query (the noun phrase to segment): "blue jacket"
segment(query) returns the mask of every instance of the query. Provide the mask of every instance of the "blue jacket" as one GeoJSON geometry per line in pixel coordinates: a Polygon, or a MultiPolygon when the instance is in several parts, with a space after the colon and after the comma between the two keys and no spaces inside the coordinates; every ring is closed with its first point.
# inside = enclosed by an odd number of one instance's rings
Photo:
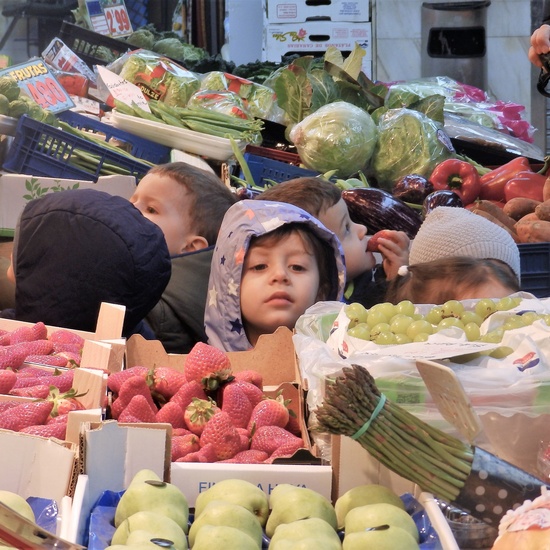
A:
{"type": "Polygon", "coordinates": [[[43,322],[48,325],[95,332],[101,301],[126,306],[123,337],[139,331],[146,337],[153,337],[152,332],[141,321],[159,300],[170,278],[171,266],[169,254],[162,231],[145,217],[126,199],[96,190],[78,189],[47,194],[28,203],[21,214],[14,241],[13,254],[16,281],[15,310],[2,312],[2,316],[29,322],[43,322]]]}
{"type": "Polygon", "coordinates": [[[240,311],[240,284],[244,257],[250,244],[251,238],[266,234],[285,224],[292,223],[307,224],[322,239],[330,244],[334,251],[334,278],[331,282],[331,291],[328,300],[342,300],[345,278],[345,271],[343,255],[338,239],[315,218],[303,210],[291,204],[257,200],[242,200],[231,206],[224,217],[213,256],[205,312],[205,329],[209,344],[227,351],[243,351],[251,347],[244,330],[240,311]]]}

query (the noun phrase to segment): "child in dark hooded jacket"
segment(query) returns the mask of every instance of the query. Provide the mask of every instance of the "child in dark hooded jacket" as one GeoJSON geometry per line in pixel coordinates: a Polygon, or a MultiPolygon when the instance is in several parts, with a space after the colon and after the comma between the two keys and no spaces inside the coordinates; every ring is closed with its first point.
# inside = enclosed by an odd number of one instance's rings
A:
{"type": "Polygon", "coordinates": [[[212,261],[205,314],[205,326],[209,344],[226,351],[243,351],[255,346],[259,336],[273,332],[281,325],[292,329],[300,315],[316,302],[342,299],[345,277],[342,251],[338,239],[310,214],[290,204],[257,200],[243,200],[233,205],[227,212],[223,220],[212,261]]]}
{"type": "Polygon", "coordinates": [[[8,270],[15,279],[15,308],[2,311],[0,316],[28,322],[43,322],[48,325],[95,332],[101,302],[106,302],[126,306],[122,336],[138,333],[151,340],[155,336],[143,320],[160,298],[169,280],[171,271],[170,259],[163,233],[156,225],[148,220],[126,199],[96,190],[76,189],[47,194],[28,203],[21,214],[15,234],[11,266],[8,270]]]}

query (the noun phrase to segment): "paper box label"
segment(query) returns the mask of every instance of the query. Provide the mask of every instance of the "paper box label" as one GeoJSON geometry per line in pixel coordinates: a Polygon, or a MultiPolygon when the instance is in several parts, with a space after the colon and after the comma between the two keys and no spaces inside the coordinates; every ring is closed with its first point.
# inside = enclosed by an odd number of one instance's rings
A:
{"type": "Polygon", "coordinates": [[[319,19],[321,18],[332,21],[365,22],[370,20],[370,2],[366,0],[299,0],[292,1],[276,0],[264,0],[264,7],[266,19],[270,23],[280,22],[284,23],[305,22],[314,19],[319,19]]]}

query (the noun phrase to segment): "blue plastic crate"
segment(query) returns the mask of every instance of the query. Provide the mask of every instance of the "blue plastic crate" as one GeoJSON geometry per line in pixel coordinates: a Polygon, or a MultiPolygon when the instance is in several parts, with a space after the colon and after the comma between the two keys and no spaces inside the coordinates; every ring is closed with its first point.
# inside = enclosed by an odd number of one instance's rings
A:
{"type": "Polygon", "coordinates": [[[101,174],[101,170],[104,164],[116,165],[125,169],[139,181],[151,168],[150,164],[133,159],[57,128],[40,122],[23,115],[18,122],[14,139],[2,167],[7,172],[30,175],[90,181],[97,181],[101,174]],[[70,163],[77,158],[79,152],[90,153],[99,156],[94,172],[87,171],[70,163]]]}
{"type": "MultiPolygon", "coordinates": [[[[280,183],[287,180],[300,177],[318,176],[319,172],[307,169],[281,161],[245,152],[244,157],[252,175],[256,185],[263,187],[268,186],[273,182],[280,183]]],[[[242,180],[243,176],[242,169],[239,176],[242,180]]]]}
{"type": "Polygon", "coordinates": [[[170,159],[171,148],[154,142],[127,132],[84,115],[71,111],[66,111],[59,114],[57,118],[76,128],[83,130],[89,130],[106,135],[106,141],[115,139],[131,146],[130,153],[137,158],[143,159],[156,164],[168,163],[170,159]]]}
{"type": "Polygon", "coordinates": [[[531,293],[540,298],[550,297],[550,242],[542,243],[524,243],[518,244],[520,254],[521,276],[521,290],[531,293]]]}

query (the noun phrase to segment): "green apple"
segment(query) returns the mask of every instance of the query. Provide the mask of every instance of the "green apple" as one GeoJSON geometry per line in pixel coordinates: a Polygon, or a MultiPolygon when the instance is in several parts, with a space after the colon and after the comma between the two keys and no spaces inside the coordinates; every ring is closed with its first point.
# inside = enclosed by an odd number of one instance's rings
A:
{"type": "Polygon", "coordinates": [[[199,515],[207,504],[213,500],[224,500],[238,504],[245,507],[257,517],[262,527],[266,524],[269,513],[269,497],[257,485],[242,479],[227,479],[219,481],[197,496],[195,504],[195,517],[199,515]]]}
{"type": "Polygon", "coordinates": [[[1,502],[22,516],[36,524],[35,516],[31,507],[28,503],[25,498],[16,493],[9,491],[4,490],[0,490],[0,502],[1,502]]]}
{"type": "Polygon", "coordinates": [[[279,484],[272,491],[270,497],[271,512],[266,525],[266,533],[269,537],[273,536],[276,528],[281,524],[290,523],[297,520],[313,517],[319,518],[325,521],[336,531],[337,525],[337,520],[335,511],[331,502],[325,497],[319,493],[309,488],[295,486],[290,484],[279,484]]]}
{"type": "Polygon", "coordinates": [[[172,542],[175,550],[188,550],[187,538],[184,531],[174,520],[158,512],[146,511],[141,511],[132,515],[123,521],[116,529],[111,541],[111,545],[125,545],[130,534],[134,531],[142,530],[147,531],[157,538],[166,539],[172,542]]]}
{"type": "Polygon", "coordinates": [[[154,481],[163,481],[153,470],[147,469],[142,469],[136,473],[132,479],[131,484],[135,482],[137,483],[151,480],[154,481]]]}
{"type": "Polygon", "coordinates": [[[338,498],[334,505],[337,517],[339,529],[343,528],[346,514],[355,507],[369,504],[384,503],[392,504],[404,510],[405,508],[403,502],[399,496],[390,489],[382,485],[376,484],[366,484],[353,487],[338,498]]]}
{"type": "Polygon", "coordinates": [[[187,533],[188,531],[189,508],[187,500],[182,491],[174,485],[159,480],[135,481],[133,480],[120,499],[115,512],[115,527],[118,527],[123,521],[137,512],[142,511],[153,511],[164,515],[172,519],[187,533]]]}
{"type": "Polygon", "coordinates": [[[297,550],[313,548],[317,550],[341,550],[341,542],[337,533],[325,520],[315,517],[309,518],[281,524],[276,528],[269,545],[269,550],[297,550]]]}
{"type": "Polygon", "coordinates": [[[259,550],[263,547],[259,544],[247,534],[238,528],[225,525],[204,525],[197,534],[196,538],[192,547],[195,550],[259,550]]]}
{"type": "Polygon", "coordinates": [[[346,534],[342,546],[343,550],[363,550],[366,548],[370,548],[378,550],[419,550],[419,546],[416,540],[406,531],[398,527],[390,526],[387,530],[380,530],[364,531],[346,534]]]}
{"type": "Polygon", "coordinates": [[[126,546],[131,546],[132,548],[136,546],[144,546],[148,548],[157,548],[157,550],[161,547],[167,550],[174,550],[174,547],[169,540],[160,538],[149,531],[139,529],[131,532],[126,541],[126,546]]]}
{"type": "Polygon", "coordinates": [[[199,515],[195,517],[190,529],[188,538],[190,547],[194,547],[195,538],[204,525],[222,525],[234,527],[245,533],[261,547],[263,535],[262,527],[257,517],[248,509],[238,504],[232,502],[221,500],[211,500],[204,508],[199,515]]]}
{"type": "Polygon", "coordinates": [[[411,516],[404,510],[391,504],[383,503],[377,504],[370,504],[354,508],[346,514],[344,530],[346,535],[350,533],[364,531],[365,529],[378,527],[384,525],[398,527],[406,531],[418,542],[419,536],[417,527],[411,516]]]}

